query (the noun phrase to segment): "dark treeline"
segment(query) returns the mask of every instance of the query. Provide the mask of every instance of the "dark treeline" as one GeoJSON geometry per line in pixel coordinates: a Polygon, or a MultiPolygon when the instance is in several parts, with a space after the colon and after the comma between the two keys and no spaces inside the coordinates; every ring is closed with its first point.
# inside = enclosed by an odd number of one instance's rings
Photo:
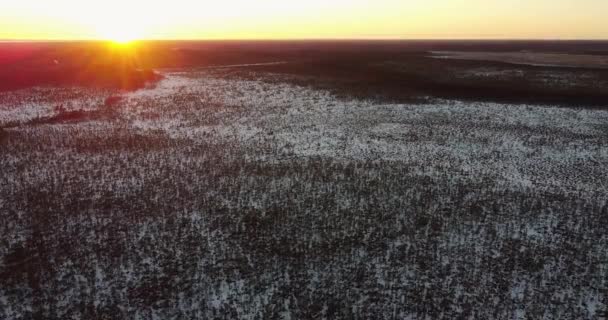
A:
{"type": "Polygon", "coordinates": [[[170,68],[201,68],[213,66],[286,62],[281,64],[244,67],[248,71],[293,75],[298,84],[307,84],[359,97],[408,102],[424,97],[490,101],[494,102],[603,107],[608,104],[608,69],[595,69],[513,65],[508,63],[438,59],[430,57],[430,51],[520,51],[608,55],[608,41],[413,41],[143,41],[123,47],[100,42],[18,43],[0,43],[0,91],[43,85],[71,85],[108,87],[124,89],[136,89],[160,77],[151,70],[170,68]],[[468,71],[489,70],[497,74],[522,71],[518,77],[466,77],[468,71]],[[583,80],[564,83],[570,78],[583,80]],[[556,83],[555,77],[562,79],[562,83],[556,83]]]}
{"type": "Polygon", "coordinates": [[[160,79],[160,76],[150,69],[144,68],[137,63],[137,59],[132,52],[97,43],[0,43],[0,91],[20,89],[35,86],[49,85],[54,86],[70,85],[104,87],[131,90],[143,87],[146,83],[160,79]]]}

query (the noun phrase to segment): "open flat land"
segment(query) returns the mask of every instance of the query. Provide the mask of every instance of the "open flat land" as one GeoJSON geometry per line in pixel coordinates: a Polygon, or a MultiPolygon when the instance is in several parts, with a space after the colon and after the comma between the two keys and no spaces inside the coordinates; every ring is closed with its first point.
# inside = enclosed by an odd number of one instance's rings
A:
{"type": "MultiPolygon", "coordinates": [[[[600,68],[567,68],[505,64],[497,62],[431,58],[431,50],[459,51],[469,43],[364,44],[353,43],[255,44],[154,43],[140,50],[150,54],[142,67],[156,72],[136,90],[127,90],[113,81],[74,84],[71,76],[40,83],[40,77],[28,78],[30,85],[0,93],[0,319],[598,319],[608,316],[608,71],[600,68]]],[[[489,43],[474,45],[475,52],[529,48],[583,54],[605,50],[607,44],[489,43]]],[[[28,66],[42,55],[58,60],[72,53],[70,46],[32,52],[21,66],[28,66]]]]}
{"type": "Polygon", "coordinates": [[[608,68],[608,55],[589,55],[579,54],[557,53],[521,52],[462,52],[439,51],[431,53],[437,58],[470,60],[493,61],[536,66],[574,67],[585,68],[608,68]]]}

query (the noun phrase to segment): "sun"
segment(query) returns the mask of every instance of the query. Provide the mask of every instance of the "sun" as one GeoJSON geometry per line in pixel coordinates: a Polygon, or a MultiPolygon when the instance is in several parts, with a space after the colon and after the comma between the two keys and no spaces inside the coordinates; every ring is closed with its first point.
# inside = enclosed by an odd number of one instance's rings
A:
{"type": "Polygon", "coordinates": [[[121,26],[111,26],[99,32],[100,36],[103,40],[107,40],[117,44],[128,44],[134,41],[141,39],[142,36],[141,33],[129,28],[129,26],[119,27],[121,26]]]}
{"type": "Polygon", "coordinates": [[[167,20],[166,11],[155,5],[148,5],[142,6],[143,1],[107,0],[103,1],[93,1],[98,4],[95,8],[86,14],[79,17],[82,24],[93,36],[94,39],[109,41],[118,44],[125,44],[140,40],[150,39],[161,30],[163,30],[167,20]]]}
{"type": "Polygon", "coordinates": [[[119,44],[126,44],[134,41],[143,39],[148,27],[148,21],[141,16],[136,14],[129,14],[129,12],[118,12],[113,15],[113,18],[97,19],[90,21],[99,39],[113,42],[119,44]]]}
{"type": "Polygon", "coordinates": [[[138,39],[134,38],[136,37],[132,37],[128,35],[116,35],[118,36],[114,36],[108,39],[109,40],[114,43],[121,45],[124,45],[129,44],[138,39]]]}

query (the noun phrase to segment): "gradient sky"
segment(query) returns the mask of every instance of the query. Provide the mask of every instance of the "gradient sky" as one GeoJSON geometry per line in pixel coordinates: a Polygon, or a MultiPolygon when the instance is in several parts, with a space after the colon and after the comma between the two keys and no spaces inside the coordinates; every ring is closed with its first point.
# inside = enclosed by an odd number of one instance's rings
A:
{"type": "Polygon", "coordinates": [[[575,39],[608,39],[608,0],[602,0],[347,0],[315,0],[301,1],[279,0],[171,0],[153,1],[107,0],[103,1],[41,0],[0,0],[0,39],[254,39],[351,38],[510,38],[575,39]]]}

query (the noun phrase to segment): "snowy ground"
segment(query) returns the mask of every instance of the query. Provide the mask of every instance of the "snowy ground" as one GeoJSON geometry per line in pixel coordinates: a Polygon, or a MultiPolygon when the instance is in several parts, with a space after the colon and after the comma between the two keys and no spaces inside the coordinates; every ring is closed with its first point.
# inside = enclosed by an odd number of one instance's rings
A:
{"type": "Polygon", "coordinates": [[[0,284],[0,318],[227,318],[259,319],[276,318],[389,318],[402,319],[471,318],[488,319],[563,318],[598,319],[607,307],[608,258],[608,111],[436,100],[425,104],[388,104],[335,97],[330,92],[292,85],[266,73],[244,79],[226,76],[222,68],[169,74],[155,87],[131,93],[46,88],[0,94],[0,154],[0,284]],[[123,96],[117,106],[104,106],[104,99],[111,94],[123,96]],[[71,118],[60,115],[80,109],[86,116],[71,118]]]}

